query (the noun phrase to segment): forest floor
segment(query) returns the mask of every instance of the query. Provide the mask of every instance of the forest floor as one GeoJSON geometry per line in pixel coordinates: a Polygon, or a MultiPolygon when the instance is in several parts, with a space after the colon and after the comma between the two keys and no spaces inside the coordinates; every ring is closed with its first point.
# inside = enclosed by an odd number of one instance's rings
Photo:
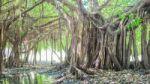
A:
{"type": "Polygon", "coordinates": [[[120,71],[104,70],[98,69],[93,72],[96,72],[96,74],[92,75],[84,74],[80,75],[82,76],[82,78],[76,79],[76,77],[71,75],[71,74],[68,73],[69,67],[64,67],[63,65],[49,66],[42,66],[38,65],[36,66],[30,66],[26,67],[26,70],[25,68],[21,69],[22,68],[14,69],[10,69],[6,70],[7,73],[12,74],[19,73],[20,70],[20,73],[25,71],[28,73],[31,71],[36,71],[38,73],[46,75],[52,78],[52,83],[57,84],[150,84],[150,70],[146,70],[142,69],[138,70],[124,70],[120,71]]]}
{"type": "MultiPolygon", "coordinates": [[[[62,78],[56,80],[61,80],[63,81],[60,82],[60,84],[150,84],[150,70],[146,70],[142,69],[138,70],[124,70],[120,71],[104,70],[99,69],[94,71],[98,72],[94,75],[90,75],[82,74],[82,79],[77,79],[76,81],[75,77],[71,77],[71,76],[66,77],[66,78],[62,77],[62,78]],[[64,80],[63,80],[62,79],[64,78],[64,80]]],[[[66,71],[69,69],[67,68],[65,69],[63,70],[66,71]]]]}

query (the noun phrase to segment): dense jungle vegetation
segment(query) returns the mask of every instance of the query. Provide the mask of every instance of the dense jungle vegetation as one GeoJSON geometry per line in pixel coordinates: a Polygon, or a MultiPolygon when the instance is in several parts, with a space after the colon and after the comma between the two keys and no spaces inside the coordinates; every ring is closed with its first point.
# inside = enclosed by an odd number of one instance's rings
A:
{"type": "MultiPolygon", "coordinates": [[[[150,7],[150,0],[0,0],[0,75],[7,69],[20,68],[26,65],[31,65],[36,66],[37,62],[37,53],[41,53],[43,49],[51,48],[55,54],[55,51],[60,51],[60,55],[61,55],[59,59],[64,66],[67,66],[67,74],[71,74],[77,78],[82,78],[82,75],[88,74],[89,75],[93,75],[99,72],[95,70],[109,70],[120,71],[132,69],[133,70],[150,70],[150,7]],[[33,60],[32,59],[33,64],[29,64],[29,55],[31,51],[34,53],[33,60]],[[63,62],[61,52],[65,51],[65,58],[63,62]],[[7,49],[10,50],[10,54],[6,53],[7,49]]],[[[49,54],[46,56],[50,56],[49,54]]]]}

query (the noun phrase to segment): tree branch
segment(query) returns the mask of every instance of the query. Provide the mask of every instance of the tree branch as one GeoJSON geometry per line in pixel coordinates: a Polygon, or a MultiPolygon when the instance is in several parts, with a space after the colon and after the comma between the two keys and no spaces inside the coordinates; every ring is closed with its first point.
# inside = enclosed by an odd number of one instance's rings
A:
{"type": "MultiPolygon", "coordinates": [[[[37,3],[33,6],[21,13],[21,16],[22,15],[30,11],[37,6],[43,3],[45,0],[43,0],[37,3]]],[[[13,22],[17,20],[20,16],[20,15],[15,16],[12,20],[11,20],[7,23],[6,27],[8,30],[9,27],[12,23],[13,22]]]]}

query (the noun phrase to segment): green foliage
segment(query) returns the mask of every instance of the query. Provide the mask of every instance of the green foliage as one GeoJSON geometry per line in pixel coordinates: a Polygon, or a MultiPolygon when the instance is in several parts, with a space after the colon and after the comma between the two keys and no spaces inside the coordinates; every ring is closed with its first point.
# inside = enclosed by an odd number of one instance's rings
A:
{"type": "MultiPolygon", "coordinates": [[[[119,15],[120,16],[121,15],[127,10],[129,9],[124,10],[126,9],[124,8],[128,8],[128,6],[130,6],[134,5],[137,0],[111,0],[111,1],[107,7],[103,8],[102,12],[106,18],[113,16],[119,15]]],[[[99,0],[97,1],[101,4],[105,3],[105,0],[99,0]]]]}
{"type": "Polygon", "coordinates": [[[2,84],[10,84],[8,80],[9,79],[6,79],[2,81],[2,84]]]}
{"type": "Polygon", "coordinates": [[[43,83],[42,79],[43,79],[41,75],[37,74],[36,76],[37,84],[42,84],[43,83]]]}
{"type": "Polygon", "coordinates": [[[127,27],[130,31],[132,28],[135,28],[139,26],[141,24],[142,20],[141,18],[137,16],[135,18],[133,14],[132,14],[130,15],[129,16],[129,20],[130,22],[127,27]]]}
{"type": "Polygon", "coordinates": [[[52,79],[44,75],[37,74],[36,76],[37,84],[51,84],[52,83],[52,79]]]}
{"type": "Polygon", "coordinates": [[[135,35],[136,39],[135,38],[138,49],[139,55],[141,52],[141,46],[140,48],[141,44],[141,32],[142,26],[140,24],[139,27],[135,30],[135,34],[136,36],[135,35]]]}
{"type": "Polygon", "coordinates": [[[26,77],[21,80],[22,84],[29,84],[29,79],[26,77]]]}
{"type": "MultiPolygon", "coordinates": [[[[58,11],[54,6],[49,3],[45,2],[35,7],[35,8],[28,12],[26,13],[35,19],[39,19],[36,21],[35,21],[30,18],[22,18],[20,14],[24,11],[28,9],[38,2],[40,1],[38,0],[12,0],[12,3],[10,3],[2,7],[3,11],[5,9],[7,9],[12,6],[16,6],[19,5],[18,8],[14,9],[10,11],[11,15],[9,16],[13,16],[14,11],[15,12],[14,16],[19,15],[20,15],[20,19],[15,22],[14,22],[12,26],[16,29],[20,29],[21,27],[22,31],[20,33],[21,36],[24,36],[25,34],[24,30],[23,30],[22,26],[26,28],[24,29],[29,29],[31,27],[38,26],[42,24],[46,23],[54,19],[53,15],[54,16],[58,17],[59,15],[58,11]],[[24,24],[21,22],[24,21],[24,24]]],[[[123,10],[126,9],[124,8],[131,9],[128,7],[134,5],[137,0],[111,0],[111,1],[106,8],[105,6],[102,11],[102,15],[106,18],[108,18],[114,16],[119,16],[123,21],[126,17],[127,16],[123,13],[127,10],[123,10]]],[[[67,39],[65,36],[60,38],[62,38],[62,39],[55,41],[53,45],[53,43],[51,38],[46,42],[45,40],[38,42],[37,47],[38,51],[39,51],[43,49],[55,47],[55,49],[60,50],[65,48],[67,46],[65,45],[70,45],[70,38],[69,36],[69,41],[67,44],[66,40],[67,39]]],[[[132,14],[128,16],[130,17],[129,18],[130,22],[127,27],[129,29],[135,28],[139,26],[142,20],[142,19],[132,14]]],[[[62,9],[70,15],[76,15],[70,11],[68,7],[64,5],[62,9]]],[[[85,9],[89,9],[89,0],[82,0],[84,5],[85,9]]],[[[100,5],[104,4],[106,0],[97,0],[100,5]]],[[[69,2],[75,6],[76,6],[75,0],[69,0],[69,2]]],[[[138,30],[137,35],[136,33],[138,40],[140,35],[139,32],[140,28],[136,29],[138,30]]],[[[1,16],[0,17],[1,17],[5,19],[3,16],[7,17],[8,12],[1,16]]],[[[2,0],[3,2],[3,4],[7,2],[9,0],[2,0]]]]}
{"type": "Polygon", "coordinates": [[[32,80],[29,79],[27,75],[27,77],[23,77],[19,79],[15,80],[11,80],[8,78],[2,79],[2,84],[13,84],[17,82],[17,83],[24,84],[31,84],[29,83],[34,84],[32,83],[37,84],[51,84],[52,82],[52,78],[47,76],[46,74],[37,74],[36,73],[35,78],[32,79],[31,77],[32,80]]]}

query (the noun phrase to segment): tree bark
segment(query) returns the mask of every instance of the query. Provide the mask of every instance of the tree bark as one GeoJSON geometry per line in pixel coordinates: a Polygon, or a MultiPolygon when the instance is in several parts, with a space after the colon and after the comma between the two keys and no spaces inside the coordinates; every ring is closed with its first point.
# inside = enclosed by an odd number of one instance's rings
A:
{"type": "Polygon", "coordinates": [[[5,47],[6,43],[5,33],[4,32],[4,28],[2,23],[0,23],[0,28],[1,26],[0,31],[0,74],[3,72],[4,68],[4,58],[3,51],[5,47]]]}
{"type": "Polygon", "coordinates": [[[0,75],[2,73],[4,69],[3,56],[2,51],[4,50],[0,49],[0,75]]]}
{"type": "Polygon", "coordinates": [[[150,30],[149,33],[149,39],[147,47],[148,56],[149,66],[150,64],[150,30]]]}
{"type": "Polygon", "coordinates": [[[126,57],[126,68],[129,68],[130,62],[131,51],[131,47],[133,42],[132,41],[132,32],[130,31],[128,44],[126,51],[127,56],[126,57]]]}
{"type": "Polygon", "coordinates": [[[133,30],[132,33],[133,33],[132,37],[133,41],[133,51],[135,62],[135,67],[138,68],[139,66],[139,65],[138,52],[136,43],[136,39],[135,30],[133,30]]]}
{"type": "Polygon", "coordinates": [[[142,59],[142,63],[144,68],[147,69],[149,68],[148,58],[147,51],[147,39],[146,41],[147,35],[147,26],[144,22],[142,25],[143,26],[141,34],[142,34],[141,37],[141,49],[142,59]]]}

